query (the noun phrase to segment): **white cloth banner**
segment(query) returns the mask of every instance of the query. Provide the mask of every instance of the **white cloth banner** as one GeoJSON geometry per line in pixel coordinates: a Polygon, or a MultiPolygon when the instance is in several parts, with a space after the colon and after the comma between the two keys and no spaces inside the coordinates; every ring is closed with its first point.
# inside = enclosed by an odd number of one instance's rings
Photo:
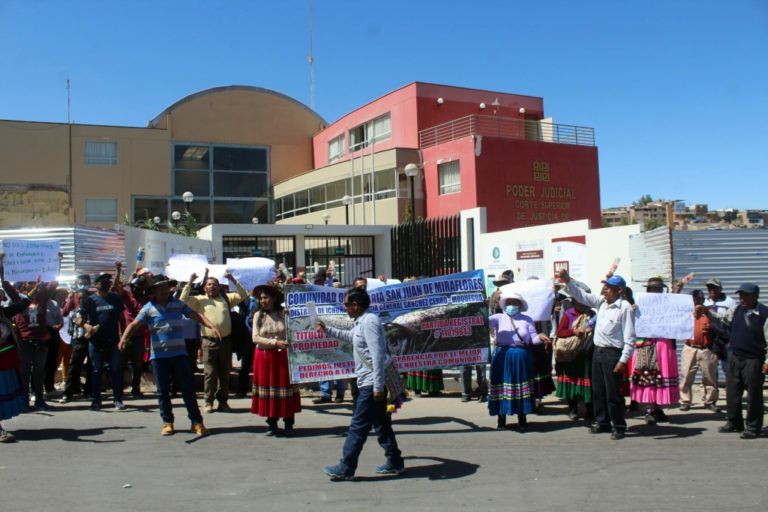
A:
{"type": "MultiPolygon", "coordinates": [[[[187,282],[192,273],[198,274],[200,280],[205,273],[206,269],[213,266],[208,264],[207,256],[200,254],[172,254],[166,266],[165,273],[169,278],[182,282],[187,282]]],[[[218,276],[212,275],[209,273],[213,278],[218,276]]]]}
{"type": "Polygon", "coordinates": [[[227,259],[226,268],[243,286],[248,292],[258,285],[265,284],[273,280],[275,276],[275,262],[270,259],[258,257],[249,257],[237,259],[227,259]]]}
{"type": "Polygon", "coordinates": [[[637,307],[635,314],[635,329],[637,337],[648,338],[689,339],[693,337],[694,322],[693,313],[694,307],[692,297],[688,294],[638,293],[635,295],[637,307]]]}
{"type": "Polygon", "coordinates": [[[528,305],[528,309],[524,314],[530,317],[535,321],[550,321],[554,302],[553,282],[549,280],[532,279],[519,282],[515,282],[505,285],[500,288],[502,296],[511,293],[518,293],[524,298],[528,305]]]}
{"type": "Polygon", "coordinates": [[[5,278],[9,281],[35,281],[39,275],[44,282],[55,281],[59,273],[60,265],[59,253],[61,243],[57,240],[52,241],[40,240],[3,240],[5,278]]]}

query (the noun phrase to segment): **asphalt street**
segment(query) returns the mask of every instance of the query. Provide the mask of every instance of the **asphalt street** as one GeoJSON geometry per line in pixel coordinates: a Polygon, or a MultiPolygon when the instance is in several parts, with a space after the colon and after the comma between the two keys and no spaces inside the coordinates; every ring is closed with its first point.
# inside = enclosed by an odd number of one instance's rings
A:
{"type": "Polygon", "coordinates": [[[439,510],[590,511],[643,510],[708,511],[765,511],[768,499],[765,482],[768,439],[740,440],[737,434],[718,434],[723,417],[697,406],[684,413],[674,409],[669,412],[671,422],[648,427],[639,416],[630,416],[627,438],[613,442],[607,434],[589,434],[585,422],[568,420],[564,404],[549,396],[542,414],[530,416],[530,432],[497,431],[484,403],[461,403],[456,392],[441,397],[413,399],[394,415],[394,426],[408,471],[397,477],[377,476],[372,469],[383,462],[383,452],[371,436],[361,458],[356,482],[330,482],[321,469],[338,461],[353,404],[312,405],[310,395],[303,399],[304,410],[296,418],[296,433],[290,438],[266,438],[264,420],[249,414],[249,399],[232,399],[233,412],[207,414],[204,419],[212,434],[202,439],[192,434],[180,399],[174,400],[177,433],[169,438],[158,435],[162,425],[153,395],[126,402],[127,410],[90,411],[84,400],[56,406],[51,411],[27,413],[5,424],[19,438],[17,443],[0,445],[0,509],[4,511],[87,511],[172,510],[197,511],[262,510],[439,510]]]}

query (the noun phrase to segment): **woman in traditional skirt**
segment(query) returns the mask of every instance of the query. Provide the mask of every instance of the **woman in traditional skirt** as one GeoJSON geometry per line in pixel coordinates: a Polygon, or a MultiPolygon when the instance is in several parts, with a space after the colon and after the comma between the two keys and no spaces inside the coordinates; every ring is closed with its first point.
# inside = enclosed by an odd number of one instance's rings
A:
{"type": "MultiPolygon", "coordinates": [[[[22,299],[12,285],[4,280],[2,259],[0,255],[0,278],[2,282],[2,286],[11,301],[8,306],[0,308],[0,421],[7,420],[19,415],[26,408],[26,398],[21,386],[21,376],[18,350],[19,342],[15,328],[9,319],[25,310],[29,305],[31,301],[27,298],[22,299]]],[[[14,435],[6,431],[0,422],[0,443],[15,442],[14,435]]]]}
{"type": "Polygon", "coordinates": [[[518,418],[518,430],[525,432],[528,428],[526,415],[533,411],[535,404],[533,392],[533,360],[529,347],[539,344],[550,339],[536,332],[533,320],[528,316],[523,314],[527,309],[527,304],[521,295],[514,293],[501,293],[500,306],[504,312],[489,316],[489,328],[496,331],[495,346],[491,361],[489,407],[489,414],[497,416],[497,428],[501,429],[506,428],[506,415],[516,414],[518,418]]]}
{"type": "MultiPolygon", "coordinates": [[[[592,356],[592,350],[585,350],[572,360],[567,362],[557,361],[555,366],[557,375],[556,392],[557,397],[567,400],[568,406],[568,417],[573,420],[578,420],[578,402],[585,402],[588,412],[591,408],[592,398],[591,376],[592,366],[591,362],[592,356]]],[[[583,315],[594,316],[594,312],[587,306],[574,301],[572,307],[566,310],[561,318],[556,334],[559,339],[572,336],[586,336],[588,331],[586,325],[576,330],[573,328],[576,321],[583,315]]]]}
{"type": "Polygon", "coordinates": [[[407,372],[406,384],[406,388],[414,391],[418,397],[423,393],[433,396],[437,396],[444,389],[443,376],[441,368],[436,370],[426,370],[411,372],[407,372]]]}
{"type": "MultiPolygon", "coordinates": [[[[645,408],[645,422],[650,424],[669,420],[661,407],[675,405],[680,401],[678,363],[675,340],[660,338],[637,338],[632,360],[632,373],[630,387],[630,395],[632,400],[637,402],[645,408]]],[[[662,293],[665,285],[660,277],[655,277],[648,280],[646,289],[648,293],[662,293]]]]}
{"type": "Polygon", "coordinates": [[[299,390],[290,383],[286,337],[285,312],[282,306],[283,294],[272,285],[260,285],[253,290],[259,304],[259,310],[254,314],[252,339],[256,346],[254,355],[253,372],[253,394],[251,412],[267,419],[267,436],[274,436],[281,432],[278,428],[278,418],[284,418],[285,434],[290,435],[293,429],[295,413],[302,411],[299,390]]]}

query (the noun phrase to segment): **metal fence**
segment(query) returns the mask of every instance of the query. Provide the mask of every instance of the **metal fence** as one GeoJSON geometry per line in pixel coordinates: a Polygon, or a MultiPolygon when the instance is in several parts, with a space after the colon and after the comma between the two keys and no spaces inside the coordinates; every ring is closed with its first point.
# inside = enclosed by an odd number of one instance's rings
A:
{"type": "Polygon", "coordinates": [[[402,278],[413,276],[435,276],[461,272],[461,259],[460,216],[456,216],[428,219],[424,219],[411,223],[397,225],[392,228],[392,259],[393,277],[402,278]]]}
{"type": "Polygon", "coordinates": [[[541,121],[491,116],[469,115],[422,130],[419,134],[421,148],[429,147],[472,135],[478,135],[503,138],[587,146],[595,146],[594,128],[551,123],[541,121]]]}

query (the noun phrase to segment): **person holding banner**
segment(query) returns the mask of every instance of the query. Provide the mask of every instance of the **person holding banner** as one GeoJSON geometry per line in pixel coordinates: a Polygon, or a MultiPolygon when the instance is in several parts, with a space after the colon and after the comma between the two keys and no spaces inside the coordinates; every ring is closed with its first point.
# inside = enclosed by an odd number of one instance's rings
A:
{"type": "MultiPolygon", "coordinates": [[[[23,412],[27,405],[24,391],[21,384],[20,372],[19,346],[21,342],[11,321],[14,316],[27,309],[30,304],[30,299],[21,297],[11,284],[5,281],[2,259],[0,255],[0,281],[10,301],[7,305],[0,308],[0,421],[11,419],[23,412]]],[[[15,441],[15,436],[4,429],[0,422],[0,443],[6,443],[15,441]]]]}
{"type": "Polygon", "coordinates": [[[371,301],[367,291],[357,288],[351,288],[345,295],[343,304],[348,315],[354,322],[352,330],[344,330],[327,326],[321,321],[317,321],[317,328],[328,336],[341,340],[352,342],[359,395],[356,401],[347,437],[344,444],[342,458],[338,464],[324,467],[324,472],[333,481],[354,480],[360,454],[372,428],[376,432],[379,444],[385,450],[386,462],[374,469],[377,474],[388,475],[399,475],[405,472],[405,465],[392,428],[391,414],[387,410],[386,390],[384,381],[385,367],[389,358],[387,351],[387,340],[382,323],[376,314],[368,311],[371,301]]]}
{"type": "Polygon", "coordinates": [[[533,386],[533,357],[529,347],[548,341],[548,337],[537,332],[532,318],[523,314],[528,308],[528,304],[520,294],[512,292],[503,292],[499,300],[499,306],[504,312],[489,316],[489,328],[496,331],[495,342],[496,347],[491,358],[489,409],[489,415],[497,415],[497,429],[507,428],[506,415],[516,414],[518,418],[518,430],[525,433],[528,429],[527,417],[535,408],[535,400],[533,386]]]}
{"type": "Polygon", "coordinates": [[[299,389],[290,383],[290,379],[286,335],[285,311],[282,305],[283,293],[273,285],[259,285],[254,290],[259,309],[254,313],[252,337],[255,348],[253,367],[253,391],[251,413],[268,419],[266,436],[275,436],[281,433],[278,428],[278,419],[283,418],[286,436],[292,433],[295,421],[295,414],[301,411],[301,403],[299,389]]]}
{"type": "Polygon", "coordinates": [[[602,296],[584,292],[570,277],[567,271],[563,269],[556,275],[566,286],[565,290],[576,301],[598,310],[594,333],[594,350],[592,364],[592,387],[595,422],[589,430],[594,434],[612,432],[611,439],[618,440],[625,438],[626,425],[624,403],[621,388],[625,372],[635,344],[634,311],[632,306],[621,296],[627,284],[622,277],[614,274],[603,281],[604,286],[602,296]]]}
{"type": "Polygon", "coordinates": [[[713,325],[703,306],[705,298],[703,291],[696,289],[691,292],[694,304],[694,329],[693,338],[686,340],[683,349],[681,359],[681,368],[682,382],[680,388],[680,411],[686,411],[690,410],[692,399],[692,388],[697,371],[701,369],[702,375],[701,379],[704,390],[704,408],[716,412],[720,412],[716,404],[719,394],[717,377],[718,361],[717,355],[711,350],[712,344],[712,336],[716,329],[713,325]]]}
{"type": "MultiPolygon", "coordinates": [[[[661,407],[677,404],[680,398],[678,363],[675,340],[663,338],[637,338],[632,361],[632,373],[630,385],[630,395],[631,399],[645,406],[646,411],[644,419],[647,425],[669,420],[661,407]]],[[[652,277],[647,282],[646,289],[647,293],[663,293],[665,285],[661,277],[652,277]]]]}
{"type": "Polygon", "coordinates": [[[214,400],[218,400],[218,412],[232,411],[228,403],[230,375],[232,363],[232,321],[230,308],[248,299],[248,293],[230,271],[223,275],[236,286],[236,293],[224,293],[217,278],[207,277],[207,270],[204,282],[204,295],[198,296],[190,295],[192,285],[198,276],[194,272],[190,277],[179,298],[191,308],[200,314],[205,315],[215,325],[220,336],[216,336],[207,328],[202,328],[202,356],[204,368],[204,377],[205,413],[212,413],[214,400]]]}

